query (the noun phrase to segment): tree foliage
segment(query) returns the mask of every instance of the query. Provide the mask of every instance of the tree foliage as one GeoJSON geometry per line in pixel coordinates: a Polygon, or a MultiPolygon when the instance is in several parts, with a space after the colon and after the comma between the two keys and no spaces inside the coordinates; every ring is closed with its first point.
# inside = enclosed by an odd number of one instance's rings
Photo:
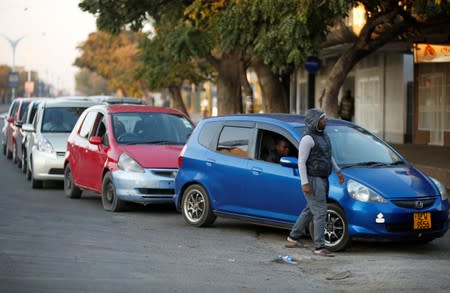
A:
{"type": "Polygon", "coordinates": [[[99,31],[90,34],[86,41],[78,47],[82,52],[81,56],[76,59],[75,65],[81,68],[86,68],[100,75],[108,81],[108,87],[110,91],[121,89],[125,91],[128,96],[142,96],[144,91],[141,82],[136,79],[136,70],[141,66],[140,61],[140,56],[139,43],[145,36],[141,33],[137,33],[124,31],[117,35],[112,35],[105,32],[99,31]]]}
{"type": "Polygon", "coordinates": [[[108,88],[108,82],[101,76],[95,72],[93,72],[86,68],[82,68],[75,76],[76,84],[76,92],[81,95],[108,95],[110,91],[108,88]]]}

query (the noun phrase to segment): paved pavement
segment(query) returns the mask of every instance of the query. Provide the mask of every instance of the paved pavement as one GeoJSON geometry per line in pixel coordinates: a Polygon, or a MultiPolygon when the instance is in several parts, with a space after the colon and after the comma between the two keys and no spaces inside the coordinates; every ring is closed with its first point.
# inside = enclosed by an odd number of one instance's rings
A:
{"type": "MultiPolygon", "coordinates": [[[[450,190],[450,147],[424,145],[404,144],[391,144],[397,150],[408,160],[420,169],[430,176],[432,176],[439,180],[450,190]]],[[[194,122],[198,122],[201,118],[200,114],[195,113],[191,113],[191,117],[194,122]]],[[[0,114],[7,112],[9,106],[4,104],[0,104],[0,114]]]]}

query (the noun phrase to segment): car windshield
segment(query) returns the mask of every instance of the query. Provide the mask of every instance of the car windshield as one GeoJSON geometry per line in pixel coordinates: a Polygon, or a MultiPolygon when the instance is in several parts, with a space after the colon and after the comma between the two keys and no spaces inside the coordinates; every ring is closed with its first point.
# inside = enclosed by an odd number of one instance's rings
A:
{"type": "Polygon", "coordinates": [[[164,113],[144,112],[135,112],[133,113],[116,113],[112,115],[114,135],[118,144],[185,144],[194,127],[189,120],[182,116],[164,113]]]}
{"type": "MultiPolygon", "coordinates": [[[[338,165],[342,168],[358,166],[366,166],[373,167],[391,165],[403,163],[403,159],[396,154],[382,141],[363,128],[356,126],[327,126],[326,131],[331,140],[333,157],[338,165]]],[[[306,127],[298,127],[300,134],[302,135],[306,127]]]]}
{"type": "Polygon", "coordinates": [[[49,132],[70,133],[82,112],[87,108],[84,107],[52,107],[46,108],[43,115],[42,132],[49,132]]]}

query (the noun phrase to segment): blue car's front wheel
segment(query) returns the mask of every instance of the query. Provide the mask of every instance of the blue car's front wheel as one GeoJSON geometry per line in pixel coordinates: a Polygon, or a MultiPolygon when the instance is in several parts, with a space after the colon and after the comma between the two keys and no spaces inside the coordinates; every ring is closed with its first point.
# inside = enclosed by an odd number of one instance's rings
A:
{"type": "MultiPolygon", "coordinates": [[[[338,251],[343,250],[350,244],[351,240],[348,230],[348,225],[344,211],[338,205],[333,203],[329,203],[328,206],[327,217],[327,221],[324,232],[325,236],[325,243],[328,249],[332,251],[338,251]]],[[[311,234],[312,239],[314,239],[313,232],[314,230],[312,220],[309,226],[309,230],[311,234]]]]}
{"type": "Polygon", "coordinates": [[[195,184],[188,187],[184,192],[182,198],[182,213],[184,218],[187,223],[198,227],[211,225],[215,221],[216,217],[213,213],[211,207],[208,195],[205,189],[201,185],[195,184]]]}

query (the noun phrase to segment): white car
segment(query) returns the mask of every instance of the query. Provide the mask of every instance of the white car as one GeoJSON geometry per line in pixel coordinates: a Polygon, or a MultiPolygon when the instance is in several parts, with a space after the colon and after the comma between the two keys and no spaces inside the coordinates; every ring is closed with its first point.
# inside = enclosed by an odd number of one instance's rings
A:
{"type": "Polygon", "coordinates": [[[28,137],[29,141],[28,151],[29,155],[28,166],[32,184],[32,188],[42,188],[44,180],[53,180],[64,181],[64,159],[66,151],[68,137],[82,112],[89,107],[100,103],[90,100],[67,99],[59,98],[58,99],[46,100],[40,103],[32,124],[25,124],[21,127],[24,131],[28,131],[33,134],[28,137]]]}

